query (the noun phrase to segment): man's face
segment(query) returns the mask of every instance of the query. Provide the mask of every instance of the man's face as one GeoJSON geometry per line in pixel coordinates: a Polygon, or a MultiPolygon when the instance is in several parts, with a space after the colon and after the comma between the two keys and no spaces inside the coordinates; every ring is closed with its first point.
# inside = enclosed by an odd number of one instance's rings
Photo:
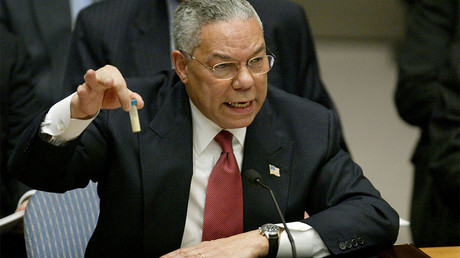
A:
{"type": "Polygon", "coordinates": [[[189,61],[186,68],[187,72],[186,88],[189,96],[197,108],[208,118],[221,127],[226,129],[246,127],[250,125],[261,108],[266,97],[267,91],[267,73],[254,75],[249,70],[246,64],[249,59],[267,54],[262,29],[256,19],[252,18],[248,20],[235,20],[204,25],[201,32],[201,45],[195,48],[193,55],[197,60],[210,67],[221,62],[236,61],[241,65],[236,77],[224,80],[216,78],[211,70],[207,69],[195,60],[189,61]]]}

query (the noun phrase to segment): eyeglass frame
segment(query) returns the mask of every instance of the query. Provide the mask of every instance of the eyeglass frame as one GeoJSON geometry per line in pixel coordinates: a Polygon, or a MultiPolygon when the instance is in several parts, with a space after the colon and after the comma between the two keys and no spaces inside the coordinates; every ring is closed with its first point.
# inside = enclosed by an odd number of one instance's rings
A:
{"type": "MultiPolygon", "coordinates": [[[[213,75],[216,79],[221,80],[229,80],[235,78],[238,73],[238,71],[241,67],[241,63],[237,61],[220,62],[212,66],[209,66],[203,63],[196,58],[191,54],[189,54],[184,51],[180,50],[180,52],[191,57],[192,59],[196,61],[200,64],[205,68],[212,72],[213,75]],[[219,78],[215,76],[215,67],[219,65],[226,64],[228,63],[234,63],[232,64],[238,63],[235,75],[232,76],[228,78],[219,78]]],[[[268,73],[273,67],[275,62],[276,56],[267,48],[270,54],[266,55],[257,56],[253,57],[248,60],[247,59],[246,65],[251,73],[251,74],[256,75],[268,73]],[[272,64],[266,72],[258,73],[254,73],[249,69],[250,65],[249,66],[250,61],[256,58],[265,57],[265,56],[274,58],[273,59],[272,64]]]]}

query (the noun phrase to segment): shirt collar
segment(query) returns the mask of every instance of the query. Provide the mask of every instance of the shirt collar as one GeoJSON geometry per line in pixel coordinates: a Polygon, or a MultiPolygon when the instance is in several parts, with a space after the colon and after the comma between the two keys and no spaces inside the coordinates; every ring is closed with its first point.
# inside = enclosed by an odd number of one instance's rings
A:
{"type": "MultiPolygon", "coordinates": [[[[212,121],[203,115],[199,109],[195,106],[191,100],[190,101],[191,111],[192,115],[193,133],[193,146],[197,154],[201,154],[205,150],[209,144],[219,132],[223,129],[212,121]]],[[[234,135],[232,145],[239,144],[244,147],[245,136],[247,127],[231,129],[226,129],[234,135]]]]}

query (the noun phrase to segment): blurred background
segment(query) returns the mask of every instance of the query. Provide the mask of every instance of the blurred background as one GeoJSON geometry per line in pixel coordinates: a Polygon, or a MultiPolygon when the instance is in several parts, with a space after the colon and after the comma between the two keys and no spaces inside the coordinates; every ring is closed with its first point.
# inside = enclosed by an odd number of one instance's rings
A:
{"type": "MultiPolygon", "coordinates": [[[[386,199],[397,211],[402,219],[408,220],[410,213],[410,204],[413,170],[410,160],[419,133],[417,129],[406,124],[398,115],[393,97],[397,79],[397,69],[396,58],[398,46],[404,34],[406,15],[406,4],[401,0],[294,0],[304,6],[314,37],[322,79],[340,114],[346,140],[354,159],[363,169],[365,174],[386,199]]],[[[412,241],[408,226],[402,226],[396,243],[408,243],[412,241]]]]}

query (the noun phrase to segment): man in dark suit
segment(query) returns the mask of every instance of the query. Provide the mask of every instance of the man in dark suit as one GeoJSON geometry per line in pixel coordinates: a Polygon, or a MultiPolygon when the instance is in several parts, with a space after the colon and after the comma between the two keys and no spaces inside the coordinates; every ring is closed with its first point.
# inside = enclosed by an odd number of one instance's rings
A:
{"type": "Polygon", "coordinates": [[[61,85],[64,78],[65,64],[70,42],[72,28],[72,24],[80,8],[93,2],[93,0],[49,0],[45,1],[37,0],[1,0],[0,16],[2,22],[10,32],[14,34],[30,54],[33,65],[37,67],[37,72],[31,81],[36,85],[35,93],[40,103],[43,107],[48,107],[65,96],[61,87],[55,85],[61,85]]]}
{"type": "Polygon", "coordinates": [[[410,12],[411,16],[401,50],[399,62],[399,75],[395,99],[400,116],[407,122],[421,129],[421,135],[411,161],[415,166],[411,210],[411,229],[414,242],[417,246],[435,246],[460,245],[460,78],[460,49],[459,0],[416,0],[411,3],[410,12]]]}
{"type": "MultiPolygon", "coordinates": [[[[106,66],[96,71],[89,70],[76,93],[53,106],[44,118],[40,117],[25,133],[10,162],[11,167],[18,178],[38,189],[60,192],[87,185],[89,180],[97,181],[101,203],[98,223],[86,250],[88,257],[156,257],[161,255],[185,257],[234,257],[291,256],[289,243],[282,228],[280,244],[278,231],[268,239],[256,229],[266,223],[279,222],[279,216],[267,192],[242,179],[239,173],[251,169],[259,171],[264,182],[273,189],[296,242],[298,255],[321,257],[330,254],[361,254],[392,245],[396,239],[399,223],[397,214],[383,199],[346,152],[340,148],[336,117],[333,112],[317,104],[267,85],[267,72],[273,67],[273,58],[266,49],[261,23],[254,9],[245,0],[187,0],[180,4],[176,13],[173,31],[176,49],[171,55],[176,69],[149,79],[134,79],[126,81],[114,66],[106,66]],[[242,229],[211,241],[202,241],[208,201],[213,195],[207,193],[217,160],[223,150],[213,138],[223,132],[230,133],[234,158],[237,168],[240,188],[231,199],[241,194],[243,202],[227,207],[232,211],[214,216],[214,229],[241,214],[242,229]],[[136,134],[131,131],[128,115],[117,107],[130,110],[132,99],[136,99],[142,131],[136,134]],[[311,215],[304,219],[305,209],[311,215]]],[[[237,182],[228,189],[239,189],[237,182]]]]}
{"type": "MultiPolygon", "coordinates": [[[[0,87],[1,109],[1,128],[0,132],[1,142],[0,152],[1,164],[1,185],[0,218],[10,215],[18,209],[18,204],[23,194],[31,189],[23,184],[7,173],[7,162],[21,134],[37,112],[37,103],[34,92],[34,85],[30,79],[34,73],[34,67],[31,63],[30,57],[25,49],[14,35],[8,31],[6,27],[1,24],[0,42],[1,64],[0,87]]],[[[17,228],[9,232],[2,232],[1,237],[1,257],[26,257],[24,239],[24,237],[17,228]]]]}
{"type": "MultiPolygon", "coordinates": [[[[82,81],[81,74],[85,73],[88,68],[96,69],[107,64],[116,66],[125,77],[152,76],[158,72],[172,67],[170,54],[172,47],[172,42],[170,38],[170,22],[172,18],[168,10],[174,10],[178,0],[122,0],[113,2],[109,1],[94,5],[80,13],[73,35],[66,72],[66,95],[71,94],[82,81]]],[[[264,34],[267,46],[277,57],[277,64],[270,73],[268,82],[288,92],[317,102],[337,112],[333,103],[321,81],[311,32],[303,8],[299,5],[290,1],[280,0],[249,0],[258,13],[264,25],[264,34]]],[[[346,145],[342,137],[342,147],[347,150],[346,145]]]]}

